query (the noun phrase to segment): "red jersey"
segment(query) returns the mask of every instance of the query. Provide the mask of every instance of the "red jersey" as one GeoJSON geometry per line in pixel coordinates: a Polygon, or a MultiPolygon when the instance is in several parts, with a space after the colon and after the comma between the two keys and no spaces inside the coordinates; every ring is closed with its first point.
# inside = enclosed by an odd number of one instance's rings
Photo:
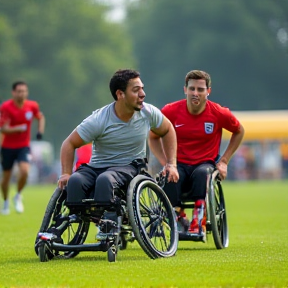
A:
{"type": "Polygon", "coordinates": [[[42,115],[41,111],[39,109],[39,104],[35,101],[29,100],[25,100],[23,105],[21,108],[17,107],[12,99],[11,99],[2,103],[0,107],[0,128],[4,123],[8,122],[11,127],[23,124],[27,125],[26,131],[13,133],[9,134],[3,134],[3,139],[1,147],[5,148],[10,148],[14,149],[18,148],[29,147],[30,143],[31,125],[34,118],[40,119],[42,115]]]}
{"type": "Polygon", "coordinates": [[[76,150],[76,162],[74,168],[74,172],[81,164],[88,163],[89,163],[92,153],[92,143],[91,143],[84,145],[77,149],[76,150]]]}
{"type": "Polygon", "coordinates": [[[207,101],[205,110],[200,115],[191,115],[188,110],[186,102],[186,98],[166,105],[162,108],[162,112],[172,123],[175,129],[177,137],[177,162],[194,165],[207,161],[215,161],[219,153],[222,135],[222,128],[223,128],[233,133],[239,131],[240,127],[240,123],[239,122],[229,109],[209,100],[207,101]]]}

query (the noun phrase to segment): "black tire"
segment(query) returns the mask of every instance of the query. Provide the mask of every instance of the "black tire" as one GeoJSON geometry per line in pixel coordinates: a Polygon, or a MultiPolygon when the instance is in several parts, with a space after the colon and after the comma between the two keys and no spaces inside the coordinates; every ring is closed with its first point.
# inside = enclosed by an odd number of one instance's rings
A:
{"type": "Polygon", "coordinates": [[[41,263],[42,262],[48,262],[51,258],[51,254],[46,243],[45,242],[41,242],[38,247],[38,255],[41,263]]]}
{"type": "Polygon", "coordinates": [[[153,259],[172,256],[176,253],[178,245],[178,234],[176,221],[174,212],[170,202],[164,191],[150,178],[142,175],[137,175],[131,182],[128,189],[127,198],[127,204],[129,220],[136,239],[141,247],[148,256],[153,259]]]}
{"type": "Polygon", "coordinates": [[[117,247],[116,249],[115,245],[112,245],[107,251],[108,261],[111,262],[116,262],[117,251],[117,247]]]}
{"type": "Polygon", "coordinates": [[[227,248],[229,244],[228,228],[227,219],[227,213],[225,205],[224,195],[220,180],[217,179],[218,171],[214,171],[211,176],[209,184],[208,195],[208,207],[207,211],[209,214],[208,218],[211,222],[211,228],[214,241],[216,248],[219,249],[227,248]]]}
{"type": "MultiPolygon", "coordinates": [[[[55,231],[61,231],[59,235],[57,235],[61,243],[74,245],[83,244],[86,239],[89,230],[90,222],[82,220],[81,218],[75,222],[69,223],[67,228],[62,232],[59,228],[63,223],[63,214],[66,218],[69,216],[70,212],[67,206],[65,206],[66,198],[66,191],[56,188],[47,206],[41,226],[39,232],[45,232],[54,234],[55,231]]],[[[66,258],[72,258],[79,254],[79,251],[70,251],[62,252],[52,251],[54,256],[58,256],[66,258]]],[[[39,252],[38,245],[35,246],[35,251],[37,255],[39,252]]],[[[39,240],[40,241],[37,234],[35,245],[39,240]]]]}
{"type": "Polygon", "coordinates": [[[122,233],[120,235],[120,240],[118,245],[120,250],[124,250],[127,249],[128,240],[127,242],[125,235],[122,233]]]}

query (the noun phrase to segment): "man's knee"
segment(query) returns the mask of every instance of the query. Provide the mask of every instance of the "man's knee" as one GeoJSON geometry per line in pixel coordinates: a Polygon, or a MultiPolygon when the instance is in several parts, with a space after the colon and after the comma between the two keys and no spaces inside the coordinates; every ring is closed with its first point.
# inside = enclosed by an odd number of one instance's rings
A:
{"type": "Polygon", "coordinates": [[[200,199],[205,199],[206,195],[207,183],[207,178],[209,174],[213,170],[213,166],[209,164],[204,164],[197,167],[192,174],[192,187],[193,195],[197,200],[200,199]]]}
{"type": "Polygon", "coordinates": [[[105,173],[100,174],[97,179],[96,181],[94,199],[96,202],[101,203],[109,204],[113,202],[114,193],[113,190],[115,188],[113,184],[116,183],[115,176],[114,178],[113,172],[108,173],[104,172],[105,173]]]}
{"type": "Polygon", "coordinates": [[[83,190],[82,176],[78,173],[73,173],[69,179],[67,186],[67,202],[75,203],[76,202],[78,203],[83,201],[81,200],[85,198],[85,193],[83,190]]]}
{"type": "Polygon", "coordinates": [[[19,170],[19,177],[22,178],[27,178],[29,173],[30,165],[28,162],[22,162],[24,161],[18,163],[20,164],[18,164],[19,170]]]}
{"type": "Polygon", "coordinates": [[[207,178],[208,174],[210,174],[213,170],[213,166],[209,164],[204,164],[200,165],[193,171],[192,176],[193,180],[196,179],[201,180],[206,183],[207,178]]]}

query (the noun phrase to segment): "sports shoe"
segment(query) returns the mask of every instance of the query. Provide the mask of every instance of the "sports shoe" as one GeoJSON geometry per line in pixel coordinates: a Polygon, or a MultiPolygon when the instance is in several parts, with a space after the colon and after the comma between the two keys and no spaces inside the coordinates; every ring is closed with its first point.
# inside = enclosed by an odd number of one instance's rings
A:
{"type": "Polygon", "coordinates": [[[190,226],[188,230],[189,233],[194,234],[205,234],[206,232],[206,225],[199,225],[198,219],[193,219],[191,222],[190,226]]]}
{"type": "Polygon", "coordinates": [[[20,194],[16,194],[13,200],[14,200],[15,210],[19,213],[23,213],[24,211],[24,207],[22,201],[22,196],[20,194]]]}
{"type": "Polygon", "coordinates": [[[190,222],[183,209],[181,209],[178,211],[175,210],[176,216],[176,220],[179,233],[180,232],[187,232],[189,227],[189,224],[190,222]]]}
{"type": "Polygon", "coordinates": [[[205,235],[206,231],[206,218],[205,201],[203,200],[197,200],[195,203],[195,207],[194,207],[192,219],[188,232],[192,234],[201,234],[205,235]]]}
{"type": "Polygon", "coordinates": [[[5,200],[4,203],[2,211],[1,209],[1,214],[4,215],[9,215],[10,213],[9,204],[9,200],[5,200]]]}
{"type": "Polygon", "coordinates": [[[106,240],[108,236],[107,233],[105,233],[100,230],[99,230],[95,237],[95,238],[97,241],[101,241],[106,240]]]}
{"type": "Polygon", "coordinates": [[[110,238],[113,234],[117,233],[117,216],[115,212],[105,212],[102,219],[99,221],[98,232],[95,237],[96,240],[99,241],[106,240],[109,236],[110,238]],[[110,218],[109,220],[108,218],[109,216],[110,218]],[[113,220],[111,220],[112,217],[113,220]]]}
{"type": "Polygon", "coordinates": [[[102,232],[99,228],[97,235],[96,233],[95,239],[98,241],[106,240],[107,238],[112,236],[112,235],[117,233],[117,229],[115,228],[111,229],[109,232],[105,233],[107,232],[102,232]]]}

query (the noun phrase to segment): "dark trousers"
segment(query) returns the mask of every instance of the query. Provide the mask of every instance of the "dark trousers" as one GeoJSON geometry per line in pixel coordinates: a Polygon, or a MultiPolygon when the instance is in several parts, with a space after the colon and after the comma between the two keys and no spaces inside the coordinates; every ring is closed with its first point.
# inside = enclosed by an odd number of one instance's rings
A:
{"type": "Polygon", "coordinates": [[[81,203],[83,199],[90,198],[94,198],[95,202],[103,204],[109,204],[113,203],[113,199],[116,191],[119,189],[126,191],[130,182],[138,173],[137,167],[130,165],[123,166],[119,167],[99,168],[94,168],[85,164],[79,167],[70,177],[67,186],[67,202],[71,204],[81,203]]]}
{"type": "Polygon", "coordinates": [[[197,165],[191,165],[180,163],[177,164],[178,171],[179,175],[179,181],[176,183],[165,183],[164,190],[168,197],[173,207],[177,206],[181,206],[182,194],[186,194],[184,199],[188,199],[192,201],[200,200],[204,200],[206,196],[207,184],[207,175],[212,172],[215,166],[213,162],[207,162],[197,165]]]}

